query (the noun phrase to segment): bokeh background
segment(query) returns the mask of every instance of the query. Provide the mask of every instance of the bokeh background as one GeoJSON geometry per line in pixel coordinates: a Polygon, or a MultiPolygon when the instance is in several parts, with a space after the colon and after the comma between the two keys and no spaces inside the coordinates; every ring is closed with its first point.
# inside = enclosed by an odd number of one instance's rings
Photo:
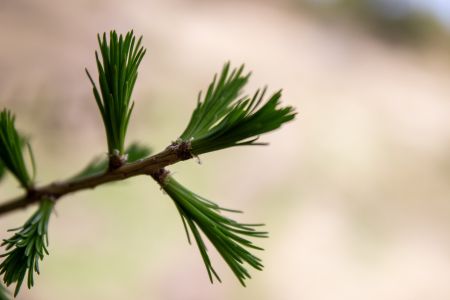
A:
{"type": "MultiPolygon", "coordinates": [[[[364,0],[200,1],[163,0],[141,1],[50,1],[0,0],[0,106],[11,108],[17,115],[17,126],[32,139],[38,166],[38,182],[42,184],[69,176],[86,164],[93,156],[105,154],[106,144],[102,124],[83,67],[95,72],[96,33],[115,29],[122,32],[132,29],[143,36],[147,51],[134,94],[136,105],[127,141],[143,141],[159,151],[178,136],[186,125],[200,89],[204,89],[225,61],[230,60],[236,65],[243,63],[254,72],[248,91],[267,84],[273,90],[284,88],[284,103],[295,106],[299,112],[297,120],[261,139],[272,144],[268,147],[232,149],[202,156],[200,166],[192,160],[170,167],[178,180],[196,192],[227,207],[245,210],[239,221],[266,222],[271,238],[259,242],[267,249],[261,254],[266,266],[263,272],[254,271],[247,288],[242,288],[212,249],[213,259],[224,283],[210,285],[198,250],[187,243],[182,224],[171,200],[148,178],[137,178],[69,196],[58,204],[50,228],[51,255],[45,259],[40,275],[31,293],[24,287],[18,299],[184,299],[189,300],[220,299],[382,299],[387,300],[450,299],[450,2],[445,0],[375,1],[364,0]]],[[[32,208],[0,218],[1,238],[7,237],[6,229],[19,226],[32,212],[32,208]]],[[[8,178],[1,186],[1,201],[20,193],[14,179],[8,178]]]]}

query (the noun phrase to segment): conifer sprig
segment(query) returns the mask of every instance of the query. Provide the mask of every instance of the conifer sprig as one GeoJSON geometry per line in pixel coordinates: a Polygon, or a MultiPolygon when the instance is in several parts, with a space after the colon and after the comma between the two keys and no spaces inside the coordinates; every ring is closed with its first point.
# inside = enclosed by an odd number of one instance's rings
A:
{"type": "Polygon", "coordinates": [[[190,191],[179,183],[164,170],[160,173],[153,176],[160,184],[162,188],[173,200],[180,214],[187,236],[189,243],[191,243],[190,230],[196,242],[207,270],[210,281],[213,282],[214,277],[220,282],[221,280],[214,268],[208,255],[206,246],[201,235],[201,231],[206,236],[217,250],[239,280],[241,284],[245,286],[245,279],[251,278],[246,266],[246,264],[258,270],[262,270],[263,266],[261,260],[250,252],[251,249],[256,250],[264,250],[254,245],[248,238],[263,238],[267,237],[267,232],[254,229],[264,224],[243,224],[233,220],[221,214],[222,211],[233,212],[241,212],[235,210],[225,209],[210,201],[190,191]]]}
{"type": "Polygon", "coordinates": [[[269,100],[265,101],[266,88],[256,91],[253,97],[245,96],[240,96],[242,89],[247,82],[250,74],[243,75],[243,66],[230,72],[230,66],[228,62],[224,67],[218,80],[214,77],[203,100],[199,97],[197,107],[194,111],[187,127],[179,139],[190,142],[191,153],[197,155],[235,146],[248,145],[262,145],[256,142],[259,135],[275,130],[285,123],[294,119],[296,113],[292,107],[280,107],[281,95],[281,90],[270,96],[269,100]]]}
{"type": "MultiPolygon", "coordinates": [[[[48,223],[55,201],[71,193],[139,175],[151,175],[173,200],[180,214],[189,242],[193,235],[211,280],[221,280],[211,263],[203,237],[207,238],[216,249],[242,284],[250,277],[249,266],[260,271],[263,267],[262,262],[251,250],[263,250],[252,243],[250,239],[267,237],[267,232],[258,230],[262,224],[243,224],[224,216],[222,212],[239,212],[224,208],[190,191],[171,177],[165,167],[200,154],[240,145],[261,145],[257,140],[259,135],[275,130],[294,118],[296,113],[291,106],[281,107],[281,90],[265,99],[266,89],[257,90],[252,97],[242,94],[251,74],[244,72],[244,65],[234,70],[226,62],[220,74],[215,76],[203,97],[199,93],[197,105],[186,128],[178,140],[159,153],[150,157],[149,148],[134,144],[124,150],[126,133],[134,105],[131,96],[138,74],[138,68],[146,51],[141,45],[142,37],[136,39],[132,30],[123,36],[111,30],[108,40],[106,34],[98,35],[100,54],[95,52],[98,74],[98,87],[87,70],[85,70],[93,87],[94,96],[102,117],[107,139],[109,157],[96,158],[82,171],[65,181],[58,181],[39,187],[33,185],[35,170],[34,160],[31,148],[16,130],[13,115],[7,110],[0,111],[0,180],[6,170],[10,170],[27,191],[22,196],[0,204],[0,215],[39,202],[39,208],[22,227],[15,229],[12,238],[2,240],[7,253],[1,254],[0,273],[6,286],[16,283],[14,297],[18,294],[25,277],[29,289],[34,285],[34,273],[39,273],[39,263],[48,252],[48,223]],[[34,176],[28,172],[23,156],[24,146],[28,146],[34,176]]],[[[0,300],[8,298],[0,284],[0,300]]]]}
{"type": "Polygon", "coordinates": [[[132,31],[128,32],[125,36],[119,35],[119,37],[115,31],[111,31],[109,37],[109,44],[105,32],[102,37],[98,36],[101,60],[97,51],[95,53],[99,78],[99,83],[100,91],[86,68],[86,72],[93,86],[93,90],[94,96],[102,116],[107,138],[109,155],[124,154],[124,147],[126,132],[134,104],[131,100],[132,93],[138,74],[138,67],[145,54],[146,50],[141,46],[142,36],[137,41],[132,31]]]}
{"type": "MultiPolygon", "coordinates": [[[[26,166],[23,154],[23,150],[26,143],[22,137],[20,136],[15,127],[15,117],[9,110],[5,109],[0,113],[0,165],[3,163],[4,168],[8,169],[17,179],[20,182],[21,186],[27,189],[31,187],[33,183],[26,166]]],[[[31,159],[34,167],[34,161],[31,150],[31,148],[28,144],[28,149],[30,152],[31,159]]],[[[5,171],[0,170],[0,174],[5,171]]],[[[2,169],[1,165],[0,169],[2,169]]]]}
{"type": "Polygon", "coordinates": [[[38,209],[27,221],[23,226],[9,231],[17,231],[10,239],[4,239],[2,244],[7,252],[1,255],[4,259],[0,265],[0,276],[2,273],[4,282],[8,286],[16,282],[14,297],[18,294],[25,277],[27,278],[27,285],[29,289],[34,285],[34,272],[40,274],[39,265],[39,260],[43,260],[44,256],[49,254],[47,249],[48,245],[48,223],[54,204],[53,200],[45,199],[40,204],[38,209]]]}

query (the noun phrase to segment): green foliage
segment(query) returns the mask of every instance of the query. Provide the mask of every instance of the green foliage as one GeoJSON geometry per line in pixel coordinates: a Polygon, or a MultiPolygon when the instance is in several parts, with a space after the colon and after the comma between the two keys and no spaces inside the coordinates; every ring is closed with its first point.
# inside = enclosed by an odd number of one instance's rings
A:
{"type": "Polygon", "coordinates": [[[127,149],[126,152],[127,156],[127,160],[130,164],[131,163],[138,161],[147,157],[152,153],[152,150],[148,147],[140,144],[136,142],[130,144],[127,149]]]}
{"type": "Polygon", "coordinates": [[[7,286],[16,283],[14,297],[18,294],[25,276],[27,276],[27,285],[30,289],[34,284],[34,272],[39,273],[39,260],[43,260],[45,254],[49,254],[47,249],[48,245],[48,222],[55,202],[45,198],[40,204],[38,209],[27,221],[23,226],[9,231],[17,231],[11,238],[3,240],[2,246],[4,246],[7,252],[0,257],[6,257],[0,265],[0,274],[3,274],[3,280],[7,286]]]}
{"type": "MultiPolygon", "coordinates": [[[[29,174],[26,167],[23,155],[23,149],[26,144],[24,140],[18,133],[15,127],[15,118],[10,111],[4,109],[0,114],[0,159],[8,170],[14,175],[24,188],[30,188],[32,185],[32,179],[29,174]]],[[[32,162],[34,167],[34,161],[31,150],[31,148],[28,144],[32,162]]],[[[4,173],[1,170],[0,173],[4,173]]]]}
{"type": "Polygon", "coordinates": [[[101,113],[107,137],[109,154],[113,154],[116,151],[123,155],[126,132],[134,104],[131,100],[132,93],[138,74],[137,69],[146,51],[141,45],[142,37],[137,41],[132,31],[128,32],[125,37],[117,35],[116,31],[111,31],[109,38],[109,45],[106,36],[105,32],[102,38],[98,34],[98,41],[102,58],[101,61],[96,50],[96,57],[99,79],[100,93],[94,81],[86,69],[87,74],[93,86],[93,93],[98,106],[101,113]]]}
{"type": "Polygon", "coordinates": [[[100,156],[98,156],[91,160],[91,161],[85,168],[74,176],[73,175],[72,179],[80,179],[98,174],[106,172],[108,168],[108,161],[106,157],[100,156]]]}
{"type": "MultiPolygon", "coordinates": [[[[91,176],[97,174],[102,173],[107,171],[108,167],[108,161],[106,157],[99,156],[95,158],[80,172],[76,175],[71,178],[74,179],[79,179],[91,176]]],[[[147,147],[136,142],[129,145],[125,152],[127,156],[129,163],[135,162],[148,156],[151,154],[151,148],[147,147]]]]}
{"type": "Polygon", "coordinates": [[[238,70],[234,69],[230,74],[230,63],[226,63],[223,68],[219,78],[219,80],[215,74],[212,82],[209,86],[202,102],[201,100],[202,92],[200,92],[198,96],[197,107],[193,112],[189,123],[187,127],[180,137],[180,139],[187,140],[191,138],[198,138],[207,134],[211,127],[225,116],[231,109],[231,105],[240,95],[250,76],[250,74],[243,75],[244,66],[241,66],[238,70]]]}
{"type": "Polygon", "coordinates": [[[217,250],[239,280],[241,284],[245,286],[244,280],[251,277],[244,264],[246,264],[258,270],[262,270],[263,266],[260,259],[249,252],[248,248],[252,249],[263,250],[245,238],[262,238],[267,237],[267,232],[254,230],[256,226],[261,226],[264,224],[242,224],[222,215],[221,211],[236,212],[240,211],[225,209],[210,201],[188,190],[171,177],[167,176],[163,181],[161,185],[163,189],[173,200],[181,216],[185,229],[190,244],[189,228],[197,244],[206,267],[211,282],[213,282],[213,275],[220,281],[220,278],[212,266],[210,259],[208,255],[206,246],[199,231],[203,232],[217,250]]]}
{"type": "Polygon", "coordinates": [[[10,298],[10,294],[9,292],[3,284],[0,284],[0,300],[9,300],[10,298]]]}
{"type": "MultiPolygon", "coordinates": [[[[112,181],[144,174],[149,175],[151,171],[145,163],[139,164],[140,160],[149,156],[151,152],[149,148],[135,143],[124,149],[126,133],[133,107],[131,96],[138,74],[137,69],[146,51],[141,45],[142,37],[137,40],[131,30],[123,37],[112,30],[107,41],[106,33],[98,37],[101,58],[95,52],[99,78],[99,89],[87,70],[86,71],[93,86],[94,96],[102,117],[107,137],[109,156],[97,157],[76,175],[61,184],[55,183],[39,188],[33,188],[33,179],[29,174],[23,158],[23,147],[27,145],[35,175],[35,166],[31,147],[18,133],[14,125],[14,116],[7,110],[0,112],[0,180],[6,169],[12,172],[27,191],[26,195],[18,200],[17,207],[15,202],[2,212],[30,204],[26,200],[39,201],[39,208],[22,227],[10,231],[16,231],[11,238],[2,240],[6,251],[1,257],[0,273],[6,286],[16,283],[14,297],[18,294],[25,277],[29,289],[34,285],[34,273],[39,273],[39,262],[48,252],[48,222],[56,199],[69,193],[112,181]],[[120,169],[126,162],[136,164],[126,168],[120,169]],[[111,176],[110,172],[118,172],[111,176]]],[[[189,124],[179,138],[183,143],[175,143],[159,154],[148,160],[160,167],[200,154],[240,145],[261,145],[257,141],[259,135],[275,130],[285,123],[294,119],[296,113],[292,107],[280,107],[281,90],[265,99],[266,89],[256,91],[253,96],[241,95],[251,73],[244,74],[244,66],[231,70],[228,62],[223,68],[219,76],[215,76],[204,97],[199,94],[197,106],[193,112],[189,124]]],[[[267,232],[255,229],[263,224],[242,224],[221,214],[225,211],[238,212],[224,208],[188,190],[168,175],[167,171],[161,169],[159,174],[151,174],[173,200],[180,214],[190,243],[193,234],[211,281],[220,279],[211,262],[202,236],[206,236],[234,273],[243,286],[250,276],[248,266],[259,270],[263,268],[261,260],[249,251],[263,249],[254,245],[249,239],[267,237],[267,232]]],[[[8,298],[0,285],[0,300],[8,298]]]]}
{"type": "Polygon", "coordinates": [[[0,181],[2,180],[5,174],[5,167],[2,161],[1,160],[0,158],[0,181]]]}
{"type": "Polygon", "coordinates": [[[202,102],[199,97],[197,106],[192,115],[188,126],[180,137],[183,141],[191,141],[191,153],[197,155],[230,147],[244,145],[262,145],[256,142],[258,135],[272,131],[278,128],[283,124],[294,119],[296,113],[293,108],[289,106],[280,108],[281,91],[274,93],[263,105],[266,89],[256,91],[253,97],[245,96],[240,96],[242,89],[248,81],[249,74],[243,76],[243,66],[230,72],[230,66],[228,62],[224,67],[218,80],[215,75],[202,102]]]}

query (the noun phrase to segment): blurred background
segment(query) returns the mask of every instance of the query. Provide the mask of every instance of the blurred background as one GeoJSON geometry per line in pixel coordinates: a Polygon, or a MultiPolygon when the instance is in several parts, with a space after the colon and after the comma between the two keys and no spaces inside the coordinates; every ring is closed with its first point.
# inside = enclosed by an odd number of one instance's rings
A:
{"type": "MultiPolygon", "coordinates": [[[[196,246],[189,246],[178,214],[171,200],[149,179],[142,177],[72,195],[59,202],[50,225],[50,256],[43,262],[42,271],[31,293],[24,286],[18,299],[193,299],[300,299],[304,300],[353,299],[413,300],[418,299],[450,299],[450,2],[446,0],[340,0],[184,1],[178,0],[126,1],[50,1],[0,0],[0,107],[8,107],[17,114],[17,127],[31,137],[38,166],[38,182],[42,184],[67,177],[82,168],[94,155],[106,154],[105,132],[83,67],[95,72],[96,33],[116,29],[122,33],[130,29],[144,36],[144,44],[147,49],[134,94],[136,104],[127,141],[143,141],[159,152],[182,132],[194,107],[198,90],[206,88],[213,75],[229,59],[237,66],[243,62],[253,73],[248,93],[266,84],[273,90],[284,88],[284,103],[295,106],[299,112],[297,120],[261,139],[270,143],[268,147],[232,149],[202,156],[200,166],[193,160],[170,167],[178,180],[194,191],[227,207],[245,210],[237,219],[247,222],[265,222],[271,238],[259,242],[266,250],[260,254],[266,264],[263,272],[252,271],[253,278],[244,289],[214,251],[209,251],[224,283],[211,285],[196,246]]],[[[20,226],[35,208],[31,208],[0,218],[0,239],[7,236],[6,229],[20,226]]],[[[1,201],[20,193],[17,183],[10,176],[1,186],[1,201]]]]}

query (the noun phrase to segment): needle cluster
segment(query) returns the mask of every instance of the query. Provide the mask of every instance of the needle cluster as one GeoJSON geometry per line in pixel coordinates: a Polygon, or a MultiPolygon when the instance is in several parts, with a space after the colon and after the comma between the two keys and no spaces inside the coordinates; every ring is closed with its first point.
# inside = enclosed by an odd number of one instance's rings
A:
{"type": "Polygon", "coordinates": [[[1,255],[4,259],[0,266],[0,275],[3,275],[3,280],[7,286],[16,283],[14,297],[19,293],[22,283],[26,276],[28,289],[34,285],[34,272],[40,274],[39,261],[43,260],[44,256],[49,254],[47,249],[48,245],[48,222],[55,202],[45,198],[40,204],[38,209],[26,222],[22,227],[9,230],[15,232],[12,237],[8,239],[4,239],[2,244],[7,252],[1,255]]]}
{"type": "Polygon", "coordinates": [[[205,96],[202,101],[200,92],[197,105],[186,128],[179,139],[190,142],[191,153],[197,155],[235,146],[250,145],[262,145],[256,142],[260,135],[275,130],[285,123],[294,119],[296,113],[292,107],[280,107],[281,97],[281,90],[271,95],[267,101],[265,100],[266,88],[256,91],[252,97],[241,93],[249,78],[250,74],[243,74],[243,66],[230,72],[230,64],[226,63],[219,77],[215,76],[208,88],[205,96]]]}
{"type": "Polygon", "coordinates": [[[3,175],[6,167],[17,179],[23,188],[30,188],[32,185],[32,179],[26,167],[23,152],[24,146],[27,145],[29,150],[32,161],[34,166],[34,161],[31,148],[19,134],[15,127],[15,117],[9,110],[5,109],[0,112],[0,179],[3,175]]]}
{"type": "Polygon", "coordinates": [[[86,68],[87,74],[93,86],[93,91],[95,99],[101,114],[106,132],[108,145],[108,150],[110,155],[117,154],[124,154],[125,137],[134,104],[131,100],[132,93],[138,74],[138,68],[144,56],[146,51],[141,45],[142,36],[137,41],[132,31],[128,32],[125,36],[119,35],[114,31],[111,31],[109,37],[109,44],[105,32],[102,37],[98,36],[101,60],[97,51],[95,53],[98,72],[99,90],[86,68]]]}
{"type": "Polygon", "coordinates": [[[206,245],[202,237],[201,232],[205,235],[217,250],[239,280],[241,284],[245,286],[244,280],[251,277],[245,265],[246,264],[258,270],[262,270],[263,266],[261,260],[250,252],[250,250],[264,250],[247,239],[252,238],[266,238],[268,233],[264,231],[259,231],[254,228],[264,224],[243,224],[238,222],[223,215],[222,211],[240,213],[241,211],[233,210],[224,208],[211,201],[192,192],[183,186],[165,172],[163,173],[153,177],[160,183],[163,190],[171,197],[175,204],[181,217],[189,243],[191,243],[190,230],[196,242],[207,270],[210,281],[213,282],[213,276],[221,283],[221,280],[214,268],[208,254],[206,245]]]}

